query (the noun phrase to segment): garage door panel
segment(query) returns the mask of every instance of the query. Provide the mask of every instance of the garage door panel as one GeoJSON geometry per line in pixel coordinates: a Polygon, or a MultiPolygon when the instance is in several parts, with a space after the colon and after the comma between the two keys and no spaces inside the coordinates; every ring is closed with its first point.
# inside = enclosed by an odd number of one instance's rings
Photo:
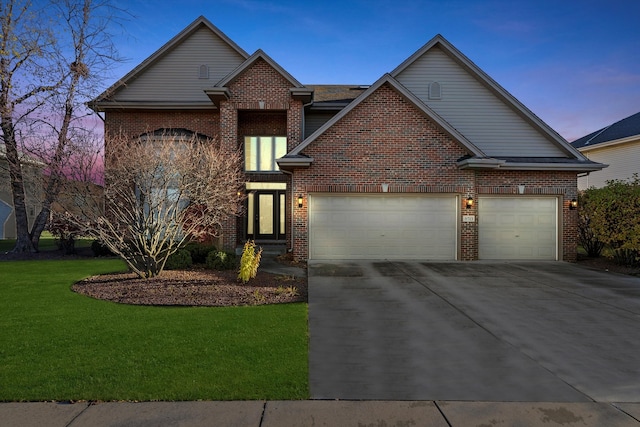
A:
{"type": "Polygon", "coordinates": [[[310,195],[309,208],[309,251],[311,259],[349,258],[354,259],[455,259],[457,234],[456,211],[457,206],[456,197],[426,197],[422,195],[310,195]]]}
{"type": "Polygon", "coordinates": [[[479,254],[479,259],[520,259],[553,260],[557,259],[557,197],[507,197],[503,198],[481,197],[478,204],[479,254]]]}

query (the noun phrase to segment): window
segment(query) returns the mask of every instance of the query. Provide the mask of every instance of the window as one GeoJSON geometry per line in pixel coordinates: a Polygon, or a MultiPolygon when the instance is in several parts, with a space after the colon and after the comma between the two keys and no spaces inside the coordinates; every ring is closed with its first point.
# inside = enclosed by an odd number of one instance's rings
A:
{"type": "Polygon", "coordinates": [[[275,160],[282,157],[286,154],[286,137],[279,137],[247,136],[245,140],[244,148],[245,152],[245,171],[252,172],[275,172],[279,170],[275,160]]]}
{"type": "Polygon", "coordinates": [[[437,100],[442,98],[441,85],[441,84],[437,82],[433,82],[429,84],[429,99],[435,99],[437,100]]]}
{"type": "Polygon", "coordinates": [[[209,77],[209,68],[208,66],[203,64],[199,66],[199,78],[202,79],[208,79],[209,77]]]}

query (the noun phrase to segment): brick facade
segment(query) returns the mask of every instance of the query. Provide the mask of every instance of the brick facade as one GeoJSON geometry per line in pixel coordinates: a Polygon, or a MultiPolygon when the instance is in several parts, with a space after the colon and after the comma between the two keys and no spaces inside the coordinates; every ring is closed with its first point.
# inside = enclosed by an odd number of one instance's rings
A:
{"type": "MultiPolygon", "coordinates": [[[[383,193],[383,187],[390,193],[414,193],[455,196],[459,202],[458,235],[458,260],[477,260],[479,256],[478,227],[479,203],[483,196],[494,195],[520,197],[543,196],[556,197],[560,211],[558,219],[560,259],[576,261],[577,235],[577,212],[569,209],[569,201],[577,196],[576,172],[485,170],[460,169],[457,163],[462,157],[475,155],[464,146],[443,130],[398,87],[386,81],[304,148],[303,154],[314,159],[309,167],[299,167],[285,173],[245,173],[246,181],[286,183],[286,199],[289,205],[285,212],[287,246],[299,261],[308,258],[308,195],[314,193],[383,193]],[[470,197],[477,201],[473,207],[466,209],[466,200],[470,197]],[[464,215],[474,215],[474,221],[462,221],[464,215]],[[525,185],[524,195],[517,192],[520,185],[525,185]],[[298,195],[303,198],[302,207],[298,206],[298,195]]],[[[217,139],[224,150],[243,150],[244,136],[286,136],[289,152],[302,143],[305,108],[302,101],[292,95],[293,82],[264,56],[251,57],[247,67],[226,83],[226,90],[213,95],[219,108],[199,109],[109,109],[105,117],[105,149],[108,159],[110,138],[119,134],[132,138],[158,129],[181,128],[217,139]]],[[[246,218],[229,217],[223,224],[220,244],[230,251],[241,245],[246,237],[246,218]]]]}
{"type": "Polygon", "coordinates": [[[121,134],[126,137],[134,138],[144,133],[160,129],[179,128],[183,128],[215,139],[220,133],[219,122],[220,124],[219,113],[213,109],[206,110],[170,110],[134,111],[128,110],[124,111],[109,111],[105,118],[105,133],[107,137],[106,141],[107,145],[109,135],[115,136],[121,134]]]}
{"type": "MultiPolygon", "coordinates": [[[[105,119],[105,147],[108,152],[109,139],[115,135],[132,138],[157,129],[182,128],[214,138],[219,141],[223,149],[233,150],[242,149],[244,136],[287,136],[288,150],[299,144],[302,137],[302,102],[292,98],[290,91],[292,84],[263,59],[259,58],[249,67],[228,85],[231,98],[221,102],[220,109],[198,110],[143,110],[109,111],[105,119]]],[[[242,244],[245,237],[246,218],[229,217],[222,225],[220,245],[227,250],[233,250],[242,244]]],[[[291,191],[290,176],[283,173],[246,173],[246,180],[254,182],[283,182],[287,184],[287,200],[292,200],[291,191]]],[[[286,223],[290,224],[291,212],[288,208],[286,214],[286,223]]],[[[292,247],[288,232],[287,247],[292,247]]]]}
{"type": "MultiPolygon", "coordinates": [[[[294,174],[293,193],[304,197],[303,207],[294,209],[293,229],[294,235],[293,249],[295,258],[302,260],[308,258],[308,193],[382,193],[382,184],[388,184],[388,192],[397,193],[454,194],[460,197],[460,215],[478,215],[478,204],[466,209],[466,198],[494,194],[517,194],[518,185],[525,185],[525,195],[555,195],[562,202],[561,227],[561,248],[564,261],[576,261],[576,212],[568,209],[568,201],[577,195],[576,174],[571,172],[526,171],[479,171],[459,169],[456,164],[458,159],[468,154],[464,148],[424,116],[416,107],[387,85],[383,85],[341,119],[303,151],[315,160],[308,169],[297,169],[294,174]]],[[[460,217],[459,259],[465,261],[478,259],[478,222],[462,222],[460,217]]]]}

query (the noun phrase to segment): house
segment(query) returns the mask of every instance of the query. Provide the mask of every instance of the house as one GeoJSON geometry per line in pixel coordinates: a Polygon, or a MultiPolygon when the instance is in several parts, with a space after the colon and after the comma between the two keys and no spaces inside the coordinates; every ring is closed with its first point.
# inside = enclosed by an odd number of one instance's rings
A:
{"type": "Polygon", "coordinates": [[[625,180],[632,178],[634,174],[640,174],[640,112],[639,112],[576,140],[571,143],[573,147],[577,149],[585,156],[593,161],[610,165],[605,169],[579,175],[578,180],[578,189],[582,190],[592,187],[601,188],[610,180],[625,180]]]}
{"type": "Polygon", "coordinates": [[[110,134],[125,133],[133,138],[152,130],[181,129],[217,137],[224,148],[244,150],[246,181],[246,215],[228,220],[222,228],[222,247],[237,248],[247,239],[254,239],[260,244],[283,244],[298,259],[410,259],[443,260],[513,259],[576,260],[576,215],[569,202],[577,197],[577,174],[600,170],[604,165],[590,161],[439,34],[393,70],[367,86],[304,85],[261,50],[249,55],[204,17],[200,17],[91,103],[92,109],[104,113],[107,154],[110,134]]]}
{"type": "MultiPolygon", "coordinates": [[[[5,152],[5,147],[3,143],[0,147],[0,239],[13,239],[17,238],[16,222],[9,170],[9,166],[5,152]]],[[[23,175],[25,186],[25,190],[27,214],[29,227],[31,228],[35,219],[41,208],[41,202],[43,195],[43,189],[42,174],[44,166],[41,162],[23,155],[22,166],[23,175]]]]}

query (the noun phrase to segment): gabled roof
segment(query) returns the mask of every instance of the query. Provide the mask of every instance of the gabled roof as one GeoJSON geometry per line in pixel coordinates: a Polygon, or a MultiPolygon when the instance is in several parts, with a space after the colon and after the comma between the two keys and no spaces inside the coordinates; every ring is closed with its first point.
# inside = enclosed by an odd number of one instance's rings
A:
{"type": "Polygon", "coordinates": [[[304,156],[302,151],[338,121],[348,114],[384,84],[389,84],[393,89],[410,102],[442,130],[463,146],[468,152],[480,157],[484,157],[484,153],[468,140],[454,128],[403,86],[398,82],[389,74],[385,74],[347,106],[302,142],[284,157],[277,160],[279,165],[283,167],[309,165],[314,159],[304,156]]]}
{"type": "Polygon", "coordinates": [[[275,69],[287,80],[291,83],[292,87],[299,88],[305,87],[300,83],[294,77],[278,64],[261,49],[259,49],[236,69],[215,85],[217,87],[223,87],[227,85],[255,63],[258,59],[262,59],[275,69]]]}
{"type": "Polygon", "coordinates": [[[116,91],[149,68],[169,52],[202,27],[206,27],[228,45],[231,49],[235,51],[243,58],[248,58],[249,54],[240,47],[220,30],[202,15],[194,21],[175,36],[154,53],[93,100],[89,102],[89,107],[95,108],[99,102],[103,102],[110,98],[116,91]]]}
{"type": "Polygon", "coordinates": [[[571,157],[587,160],[579,151],[574,148],[561,136],[488,75],[440,34],[438,34],[403,62],[391,72],[392,77],[396,77],[429,51],[434,48],[438,48],[461,66],[472,76],[496,96],[506,105],[512,109],[525,120],[535,129],[542,134],[550,141],[571,157]]]}
{"type": "Polygon", "coordinates": [[[278,165],[283,169],[302,167],[309,167],[314,159],[305,155],[303,150],[384,84],[388,84],[454,140],[458,142],[470,154],[458,160],[458,167],[462,169],[493,169],[516,170],[565,170],[579,172],[593,171],[602,169],[605,165],[591,161],[575,150],[565,141],[564,143],[578,154],[573,158],[505,158],[487,156],[484,152],[394,78],[391,74],[385,74],[352,102],[302,142],[285,156],[277,160],[278,165]]]}
{"type": "Polygon", "coordinates": [[[297,80],[263,51],[260,48],[237,68],[220,81],[213,87],[204,91],[218,108],[221,100],[225,99],[229,99],[230,93],[226,86],[254,64],[258,59],[262,59],[286,79],[292,86],[290,90],[291,94],[294,98],[300,98],[305,102],[309,102],[314,91],[306,87],[297,80]]]}
{"type": "Polygon", "coordinates": [[[571,145],[576,148],[585,151],[591,148],[599,148],[608,145],[627,142],[634,139],[640,140],[640,112],[637,113],[612,124],[578,139],[572,142],[571,145]]]}

